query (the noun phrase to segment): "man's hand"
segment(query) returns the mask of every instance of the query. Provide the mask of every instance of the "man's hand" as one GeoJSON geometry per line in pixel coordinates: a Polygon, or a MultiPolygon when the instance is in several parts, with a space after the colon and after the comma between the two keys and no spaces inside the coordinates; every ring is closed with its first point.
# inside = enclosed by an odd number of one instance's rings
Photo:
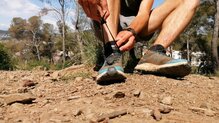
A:
{"type": "Polygon", "coordinates": [[[116,42],[119,47],[120,47],[120,51],[127,51],[133,48],[135,43],[135,37],[132,32],[125,30],[124,30],[120,32],[119,33],[116,38],[117,42],[116,42]]]}
{"type": "Polygon", "coordinates": [[[103,17],[104,17],[104,20],[106,20],[110,14],[108,9],[107,0],[78,0],[79,3],[82,7],[87,16],[94,20],[99,21],[100,21],[100,18],[103,17]]]}

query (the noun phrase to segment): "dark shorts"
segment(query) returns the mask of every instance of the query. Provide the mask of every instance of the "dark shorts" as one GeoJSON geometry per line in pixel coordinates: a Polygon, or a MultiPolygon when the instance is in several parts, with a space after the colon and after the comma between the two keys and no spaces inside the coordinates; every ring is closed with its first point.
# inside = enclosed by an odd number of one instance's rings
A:
{"type": "Polygon", "coordinates": [[[138,12],[140,4],[142,0],[121,0],[121,15],[128,16],[136,16],[138,12]]]}

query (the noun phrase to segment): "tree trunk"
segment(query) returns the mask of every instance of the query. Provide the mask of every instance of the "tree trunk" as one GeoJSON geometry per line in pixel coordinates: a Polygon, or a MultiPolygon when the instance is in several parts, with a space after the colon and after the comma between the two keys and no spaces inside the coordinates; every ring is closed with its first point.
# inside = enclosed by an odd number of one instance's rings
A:
{"type": "Polygon", "coordinates": [[[65,49],[66,51],[65,46],[65,32],[66,34],[65,29],[65,12],[66,14],[65,9],[65,0],[59,0],[59,3],[61,7],[61,14],[62,28],[62,43],[63,57],[63,67],[62,65],[63,69],[65,64],[66,58],[65,60],[66,56],[66,52],[65,49]]]}
{"type": "Polygon", "coordinates": [[[41,60],[40,55],[39,49],[37,43],[36,38],[36,34],[33,30],[32,32],[33,36],[32,39],[35,49],[36,47],[37,53],[37,57],[39,61],[41,60]]]}
{"type": "Polygon", "coordinates": [[[81,39],[79,30],[78,29],[77,40],[80,50],[81,61],[82,65],[85,61],[85,56],[83,48],[83,41],[81,39]]]}
{"type": "Polygon", "coordinates": [[[190,53],[189,40],[187,38],[187,59],[190,63],[191,62],[190,59],[190,53]]]}
{"type": "Polygon", "coordinates": [[[217,50],[218,46],[218,38],[219,24],[219,0],[217,0],[217,7],[216,5],[217,9],[217,12],[215,16],[214,32],[213,34],[212,45],[212,50],[213,60],[215,60],[217,69],[218,69],[219,65],[218,52],[218,48],[217,50]]]}
{"type": "Polygon", "coordinates": [[[63,66],[64,68],[66,54],[65,47],[65,23],[63,19],[63,22],[62,33],[63,31],[62,36],[62,42],[63,56],[63,66]]]}
{"type": "Polygon", "coordinates": [[[37,55],[39,62],[41,60],[40,55],[39,49],[39,45],[36,45],[35,43],[35,46],[37,51],[37,55]]]}

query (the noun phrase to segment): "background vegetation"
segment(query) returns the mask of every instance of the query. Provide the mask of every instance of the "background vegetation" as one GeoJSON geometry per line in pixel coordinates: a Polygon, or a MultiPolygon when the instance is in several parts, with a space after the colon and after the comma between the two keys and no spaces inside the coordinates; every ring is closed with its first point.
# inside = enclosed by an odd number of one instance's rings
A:
{"type": "MultiPolygon", "coordinates": [[[[72,0],[58,0],[54,1],[50,0],[39,0],[50,4],[51,8],[43,8],[39,15],[33,16],[26,20],[20,17],[14,17],[11,22],[11,26],[8,30],[12,39],[2,41],[0,48],[0,69],[8,70],[17,69],[31,69],[37,66],[40,66],[44,69],[61,69],[72,65],[85,64],[94,66],[101,51],[102,43],[95,38],[93,31],[90,26],[90,22],[76,1],[72,0]],[[53,25],[48,23],[44,23],[41,19],[42,16],[45,16],[49,13],[53,13],[57,18],[57,24],[53,25]],[[76,12],[77,16],[73,19],[69,14],[70,10],[76,12]],[[74,27],[67,24],[71,23],[74,27]],[[53,2],[59,3],[58,5],[53,2]],[[55,28],[57,25],[58,29],[55,28]]],[[[182,51],[185,55],[183,57],[191,61],[191,52],[199,51],[205,53],[205,58],[215,62],[214,69],[218,70],[218,43],[219,45],[218,35],[219,17],[218,0],[201,0],[201,4],[196,13],[192,21],[185,31],[183,32],[172,46],[173,49],[182,51]]]]}

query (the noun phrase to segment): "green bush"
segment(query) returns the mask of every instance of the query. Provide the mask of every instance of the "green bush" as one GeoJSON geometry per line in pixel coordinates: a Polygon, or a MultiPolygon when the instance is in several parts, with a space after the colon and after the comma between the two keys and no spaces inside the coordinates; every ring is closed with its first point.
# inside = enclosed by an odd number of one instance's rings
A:
{"type": "Polygon", "coordinates": [[[2,44],[0,44],[0,70],[12,70],[13,68],[13,64],[10,56],[8,52],[2,44]]]}

